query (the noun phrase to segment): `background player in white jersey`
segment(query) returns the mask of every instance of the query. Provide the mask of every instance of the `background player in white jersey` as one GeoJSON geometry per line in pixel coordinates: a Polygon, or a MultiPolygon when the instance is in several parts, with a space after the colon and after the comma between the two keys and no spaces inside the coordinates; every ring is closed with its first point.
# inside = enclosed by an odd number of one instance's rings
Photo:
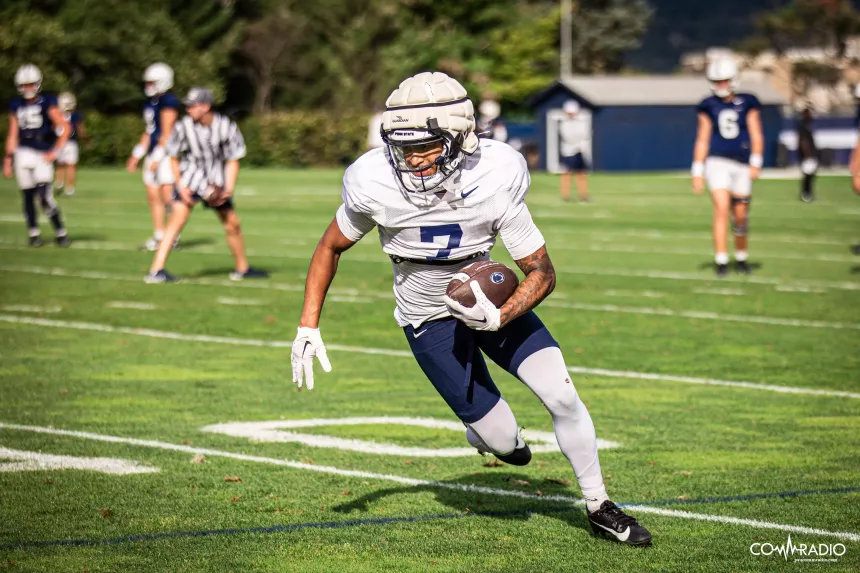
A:
{"type": "Polygon", "coordinates": [[[564,169],[560,179],[560,193],[562,200],[567,201],[571,200],[571,179],[575,176],[577,190],[580,203],[590,203],[588,188],[588,172],[590,168],[590,163],[587,157],[590,147],[591,134],[587,123],[577,119],[580,109],[579,103],[574,100],[568,100],[563,105],[563,111],[567,114],[567,118],[560,122],[559,128],[560,150],[560,159],[564,169]]]}
{"type": "Polygon", "coordinates": [[[69,137],[70,128],[57,105],[57,98],[50,94],[41,92],[42,74],[35,65],[27,64],[18,69],[15,76],[15,83],[20,96],[14,98],[10,104],[9,129],[6,140],[3,172],[5,177],[12,178],[13,171],[22,193],[30,246],[42,246],[35,203],[37,198],[55,228],[57,246],[69,246],[69,239],[61,217],[60,211],[52,192],[53,164],[58,154],[69,137]]]}
{"type": "Polygon", "coordinates": [[[541,233],[534,224],[524,200],[530,181],[524,157],[504,143],[476,137],[473,107],[463,86],[443,73],[423,73],[403,81],[387,100],[383,121],[385,147],[367,152],[346,170],[343,185],[343,203],[318,244],[309,267],[302,313],[292,352],[293,382],[313,388],[313,359],[316,355],[326,372],[331,369],[318,327],[325,295],[333,279],[341,255],[376,226],[383,250],[393,261],[396,323],[402,328],[416,360],[434,387],[467,428],[466,439],[475,447],[512,464],[525,465],[531,460],[530,448],[519,438],[517,420],[487,371],[485,355],[527,385],[550,411],[560,448],[571,463],[587,504],[588,518],[594,531],[633,545],[649,544],[652,535],[607,498],[598,459],[595,429],[588,412],[572,384],[558,345],[533,310],[555,287],[555,273],[541,233]],[[458,271],[474,260],[485,260],[498,235],[526,276],[510,299],[498,310],[472,282],[478,304],[467,309],[446,296],[446,286],[458,271]]]}
{"type": "Polygon", "coordinates": [[[76,175],[76,168],[79,161],[79,140],[87,141],[88,136],[83,121],[83,116],[76,108],[76,98],[71,92],[64,92],[58,95],[58,106],[69,124],[71,132],[68,140],[61,150],[57,157],[57,166],[55,180],[55,189],[62,191],[65,187],[65,194],[72,197],[75,193],[76,175]]]}
{"type": "Polygon", "coordinates": [[[246,155],[245,143],[236,123],[212,109],[214,98],[212,92],[202,87],[191,88],[184,101],[188,114],[176,124],[167,147],[168,160],[178,187],[173,197],[174,203],[168,227],[155,255],[149,272],[145,278],[146,283],[174,282],[177,278],[167,273],[164,267],[175,241],[187,222],[194,205],[200,201],[215,210],[224,227],[228,245],[235,262],[234,271],[229,274],[231,280],[242,280],[246,278],[265,278],[269,275],[264,271],[250,267],[247,260],[239,218],[235,210],[232,199],[239,173],[239,160],[246,155]]]}
{"type": "Polygon", "coordinates": [[[706,74],[714,94],[701,102],[698,107],[698,130],[693,155],[692,175],[693,191],[698,195],[704,190],[705,178],[710,189],[714,209],[712,230],[715,253],[715,265],[718,276],[725,276],[728,272],[728,229],[730,221],[734,237],[736,269],[739,273],[749,274],[748,255],[748,217],[751,197],[752,181],[758,178],[763,164],[763,137],[760,114],[760,103],[754,94],[737,93],[737,66],[732,59],[722,58],[711,61],[706,74]]]}
{"type": "Polygon", "coordinates": [[[132,173],[137,169],[140,159],[144,158],[143,171],[143,181],[145,186],[153,224],[153,236],[144,243],[144,249],[155,251],[164,234],[166,213],[172,204],[174,177],[169,160],[166,160],[166,147],[178,115],[180,103],[177,97],[169,90],[173,87],[174,75],[172,68],[165,63],[154,63],[146,69],[143,76],[145,94],[148,98],[143,111],[145,129],[127,162],[127,170],[132,173]]]}

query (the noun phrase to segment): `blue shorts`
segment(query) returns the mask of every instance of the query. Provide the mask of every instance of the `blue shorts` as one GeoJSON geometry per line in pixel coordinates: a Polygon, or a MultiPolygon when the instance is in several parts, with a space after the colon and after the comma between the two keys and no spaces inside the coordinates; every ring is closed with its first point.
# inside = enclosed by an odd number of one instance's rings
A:
{"type": "Polygon", "coordinates": [[[590,166],[581,152],[575,155],[566,157],[562,155],[561,159],[561,163],[566,169],[568,171],[578,172],[590,170],[590,166]]]}
{"type": "MultiPolygon", "coordinates": [[[[209,208],[217,210],[225,210],[234,208],[232,195],[224,204],[214,207],[209,205],[199,194],[195,192],[192,196],[195,202],[195,203],[202,202],[205,208],[209,208]]],[[[178,187],[174,186],[173,195],[173,201],[182,201],[179,191],[178,187]]]]}
{"type": "Polygon", "coordinates": [[[419,365],[438,392],[462,422],[472,423],[482,419],[499,401],[501,394],[490,376],[484,355],[514,376],[522,362],[529,356],[541,349],[559,346],[534,312],[529,312],[513,321],[497,332],[474,331],[460,321],[453,318],[442,319],[425,323],[416,330],[410,325],[404,328],[406,338],[419,365]]]}

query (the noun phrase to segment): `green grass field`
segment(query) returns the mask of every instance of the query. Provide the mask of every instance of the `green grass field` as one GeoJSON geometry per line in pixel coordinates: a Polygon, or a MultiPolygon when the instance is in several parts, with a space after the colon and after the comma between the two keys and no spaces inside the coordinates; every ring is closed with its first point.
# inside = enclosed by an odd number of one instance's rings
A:
{"type": "MultiPolygon", "coordinates": [[[[419,369],[392,317],[391,266],[371,235],[343,257],[321,325],[334,370],[317,376],[314,392],[298,392],[290,380],[289,342],[294,338],[309,255],[339,203],[341,171],[243,171],[236,196],[252,263],[273,273],[268,282],[228,282],[231,260],[214,215],[196,211],[167,269],[185,279],[178,285],[143,284],[151,254],[136,250],[151,230],[140,178],[115,170],[84,170],[74,198],[60,198],[74,247],[29,249],[14,182],[0,182],[5,202],[0,210],[0,570],[17,572],[286,571],[857,571],[860,567],[860,261],[847,247],[859,237],[860,205],[846,178],[821,178],[816,203],[800,204],[795,180],[757,182],[751,220],[751,261],[761,265],[752,277],[715,278],[711,269],[709,200],[689,194],[688,179],[656,175],[594,176],[592,206],[560,203],[555,176],[535,175],[528,201],[559,273],[557,290],[537,311],[559,341],[601,438],[619,443],[600,454],[609,493],[653,532],[654,544],[645,550],[622,546],[591,536],[570,467],[560,453],[539,453],[528,467],[498,466],[475,454],[446,457],[422,455],[466,446],[462,431],[366,420],[353,426],[329,423],[291,430],[299,434],[419,448],[409,455],[347,450],[286,441],[270,442],[201,430],[216,423],[411,416],[456,422],[419,369]],[[152,471],[118,476],[96,469],[36,469],[21,451],[61,456],[66,465],[100,457],[127,460],[152,471]],[[785,544],[789,535],[793,545],[842,544],[837,562],[795,562],[799,555],[752,556],[751,543],[785,544]]],[[[514,378],[492,370],[525,431],[552,431],[549,416],[534,396],[514,378]]],[[[511,262],[500,246],[493,257],[511,262]]]]}

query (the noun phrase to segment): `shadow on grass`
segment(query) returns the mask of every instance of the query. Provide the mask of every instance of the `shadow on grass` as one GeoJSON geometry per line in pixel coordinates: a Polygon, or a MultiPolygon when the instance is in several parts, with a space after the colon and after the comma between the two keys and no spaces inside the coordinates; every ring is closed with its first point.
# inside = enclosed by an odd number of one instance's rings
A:
{"type": "Polygon", "coordinates": [[[180,250],[187,250],[192,249],[199,246],[206,246],[211,245],[215,243],[215,239],[208,237],[199,237],[185,240],[180,238],[179,247],[180,250]]]}
{"type": "MultiPolygon", "coordinates": [[[[369,513],[371,505],[376,505],[390,495],[411,494],[426,492],[432,493],[437,501],[458,513],[479,515],[492,518],[516,521],[525,521],[533,514],[552,516],[571,526],[583,529],[592,533],[583,507],[575,506],[563,501],[549,501],[537,496],[525,498],[513,496],[503,496],[475,491],[449,489],[431,485],[417,485],[382,489],[357,498],[349,502],[332,507],[335,512],[346,514],[357,512],[369,513]]],[[[537,486],[544,495],[563,495],[574,497],[568,489],[546,481],[536,482],[533,478],[523,475],[503,472],[484,475],[468,475],[446,481],[446,483],[461,484],[465,486],[490,487],[501,489],[513,489],[510,484],[520,484],[531,481],[529,486],[521,488],[524,493],[534,493],[537,486]]]]}

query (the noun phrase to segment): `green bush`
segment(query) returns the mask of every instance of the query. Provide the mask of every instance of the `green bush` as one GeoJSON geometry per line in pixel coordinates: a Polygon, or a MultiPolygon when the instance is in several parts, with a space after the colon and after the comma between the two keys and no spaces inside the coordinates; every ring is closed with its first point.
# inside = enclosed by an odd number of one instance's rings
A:
{"type": "MultiPolygon", "coordinates": [[[[277,112],[263,117],[250,117],[240,123],[240,128],[245,138],[249,153],[244,161],[245,165],[298,167],[346,165],[365,151],[369,115],[357,114],[333,117],[326,112],[277,112]]],[[[144,125],[141,117],[137,115],[106,116],[96,113],[84,113],[84,124],[90,136],[89,145],[81,149],[81,164],[86,165],[123,165],[142,134],[144,125]]],[[[3,120],[0,124],[0,136],[4,137],[9,123],[3,120]]]]}

